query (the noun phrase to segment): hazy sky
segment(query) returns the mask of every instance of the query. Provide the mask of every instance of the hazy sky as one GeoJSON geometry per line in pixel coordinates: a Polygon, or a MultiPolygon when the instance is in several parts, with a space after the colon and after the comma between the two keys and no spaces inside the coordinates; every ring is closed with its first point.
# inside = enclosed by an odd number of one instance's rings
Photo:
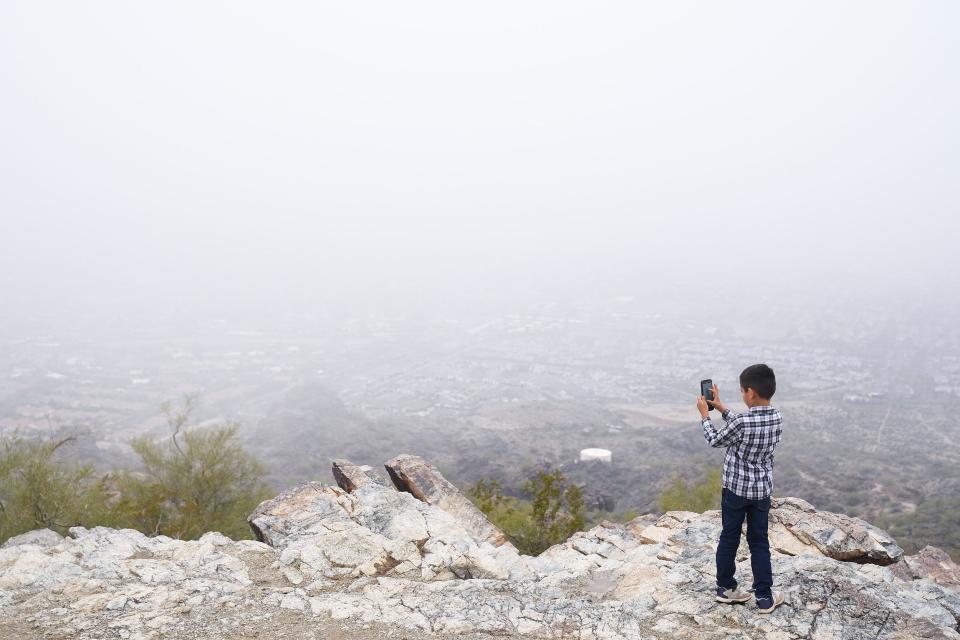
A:
{"type": "Polygon", "coordinates": [[[708,2],[606,3],[46,2],[9,0],[0,4],[0,280],[4,314],[15,308],[123,309],[186,305],[296,305],[353,300],[372,306],[388,295],[420,302],[456,289],[490,300],[605,288],[705,285],[743,296],[756,283],[787,290],[814,290],[834,282],[861,283],[883,295],[919,286],[957,296],[960,184],[960,2],[708,2]]]}

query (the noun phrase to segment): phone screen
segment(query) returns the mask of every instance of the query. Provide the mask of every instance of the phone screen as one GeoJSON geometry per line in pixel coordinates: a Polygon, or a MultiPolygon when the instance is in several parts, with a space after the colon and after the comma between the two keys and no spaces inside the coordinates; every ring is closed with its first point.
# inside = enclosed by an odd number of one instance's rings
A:
{"type": "Polygon", "coordinates": [[[713,386],[712,380],[709,379],[701,381],[701,395],[703,395],[708,402],[713,400],[712,386],[713,386]]]}

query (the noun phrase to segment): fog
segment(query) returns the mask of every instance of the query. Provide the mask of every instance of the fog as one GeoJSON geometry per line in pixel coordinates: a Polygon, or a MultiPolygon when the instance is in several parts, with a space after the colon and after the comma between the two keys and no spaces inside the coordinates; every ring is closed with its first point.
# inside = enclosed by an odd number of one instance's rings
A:
{"type": "Polygon", "coordinates": [[[7,318],[40,314],[68,323],[105,315],[141,321],[150,317],[231,313],[251,323],[274,312],[335,309],[339,312],[508,309],[535,299],[625,294],[688,300],[803,296],[861,296],[894,304],[903,296],[938,302],[956,297],[957,254],[960,152],[958,4],[952,2],[766,3],[456,3],[72,3],[4,2],[0,8],[0,293],[7,318]]]}
{"type": "MultiPolygon", "coordinates": [[[[696,403],[702,379],[710,378],[733,409],[741,410],[740,371],[761,361],[775,369],[785,437],[777,453],[776,493],[878,523],[911,552],[933,544],[960,562],[960,448],[956,412],[960,397],[960,123],[960,2],[453,3],[449,2],[56,2],[0,1],[0,469],[16,470],[15,442],[62,442],[57,461],[87,464],[102,481],[124,470],[154,476],[137,442],[154,441],[183,456],[167,406],[182,407],[184,429],[238,428],[230,440],[262,464],[262,478],[274,492],[311,480],[331,483],[331,460],[344,458],[376,468],[402,452],[424,457],[461,490],[490,479],[518,498],[538,471],[555,469],[580,487],[594,521],[662,510],[661,494],[677,477],[698,484],[724,453],[705,445],[696,403]],[[580,463],[582,449],[612,451],[610,463],[580,463]]],[[[0,494],[21,491],[0,477],[0,494]]]]}

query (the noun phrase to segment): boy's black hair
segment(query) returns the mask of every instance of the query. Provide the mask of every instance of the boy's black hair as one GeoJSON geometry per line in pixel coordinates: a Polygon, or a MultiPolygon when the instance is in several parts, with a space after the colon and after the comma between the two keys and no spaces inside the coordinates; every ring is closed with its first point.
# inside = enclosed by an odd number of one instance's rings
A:
{"type": "Polygon", "coordinates": [[[773,371],[767,364],[754,364],[744,369],[740,375],[739,380],[741,388],[745,390],[752,387],[761,398],[768,400],[773,396],[776,390],[776,379],[773,371]]]}

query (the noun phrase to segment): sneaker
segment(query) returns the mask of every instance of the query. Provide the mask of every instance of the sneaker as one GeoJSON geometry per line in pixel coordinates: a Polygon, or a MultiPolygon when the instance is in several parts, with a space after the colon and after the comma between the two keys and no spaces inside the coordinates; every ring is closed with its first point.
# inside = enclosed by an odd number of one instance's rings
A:
{"type": "Polygon", "coordinates": [[[757,597],[756,601],[758,609],[758,613],[765,614],[771,613],[775,608],[784,603],[784,596],[780,593],[776,593],[771,596],[765,597],[757,597]]]}
{"type": "Polygon", "coordinates": [[[750,595],[733,589],[724,588],[718,586],[716,589],[716,601],[726,603],[743,603],[748,601],[752,598],[750,595]]]}

